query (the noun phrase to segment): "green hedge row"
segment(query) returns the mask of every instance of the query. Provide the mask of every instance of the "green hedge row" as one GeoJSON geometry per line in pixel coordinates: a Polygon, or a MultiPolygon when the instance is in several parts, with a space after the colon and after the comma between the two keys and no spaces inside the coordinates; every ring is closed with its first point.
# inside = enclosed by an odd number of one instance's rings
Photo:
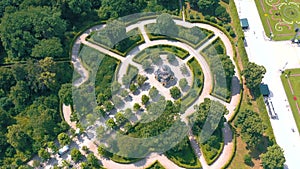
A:
{"type": "Polygon", "coordinates": [[[201,93],[203,89],[204,79],[203,71],[202,70],[200,65],[197,60],[194,57],[187,62],[187,63],[191,70],[192,70],[193,82],[192,86],[189,90],[189,91],[186,95],[181,98],[181,103],[186,107],[188,107],[195,102],[195,101],[201,93]],[[192,96],[191,91],[195,90],[197,96],[192,96]],[[198,84],[199,83],[201,84],[198,84]]]}

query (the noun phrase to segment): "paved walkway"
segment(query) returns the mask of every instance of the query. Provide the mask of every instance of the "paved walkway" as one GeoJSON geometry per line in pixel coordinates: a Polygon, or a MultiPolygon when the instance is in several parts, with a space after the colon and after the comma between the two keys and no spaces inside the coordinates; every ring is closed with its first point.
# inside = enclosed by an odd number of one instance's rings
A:
{"type": "MultiPolygon", "coordinates": [[[[150,23],[154,23],[157,21],[154,19],[150,19],[145,21],[141,21],[128,27],[127,26],[127,31],[135,28],[139,28],[144,38],[146,43],[143,44],[135,48],[130,52],[126,58],[119,55],[92,43],[88,42],[85,40],[88,34],[92,30],[88,30],[84,33],[77,39],[73,48],[72,60],[76,61],[74,66],[76,71],[78,71],[82,76],[81,80],[77,80],[80,82],[74,83],[75,86],[79,86],[85,82],[88,78],[88,72],[79,64],[75,64],[81,61],[78,58],[78,44],[82,43],[99,51],[103,53],[111,56],[116,58],[121,61],[121,67],[119,71],[124,73],[123,69],[127,67],[128,64],[134,64],[132,58],[140,51],[146,48],[160,44],[166,44],[181,47],[188,51],[189,53],[197,59],[203,70],[205,81],[203,89],[201,95],[195,103],[201,103],[207,97],[219,101],[225,105],[229,111],[229,114],[225,116],[228,120],[235,114],[234,109],[238,103],[240,99],[240,94],[238,93],[232,96],[230,103],[226,103],[217,99],[210,95],[212,83],[211,74],[210,69],[204,58],[198,52],[205,47],[195,50],[191,47],[183,43],[166,40],[160,40],[152,41],[151,42],[144,29],[144,26],[150,23]]],[[[234,148],[232,140],[232,132],[226,122],[223,132],[225,144],[222,154],[220,156],[211,166],[207,165],[199,147],[195,141],[191,140],[193,146],[202,164],[203,168],[222,168],[225,163],[230,159],[234,148]]],[[[108,168],[142,168],[152,163],[157,160],[164,166],[167,168],[180,168],[167,158],[163,155],[151,155],[151,157],[146,158],[138,162],[131,164],[125,165],[116,163],[110,160],[104,159],[101,160],[104,166],[108,168]]],[[[224,42],[226,48],[227,54],[230,56],[234,63],[233,57],[233,53],[231,44],[228,38],[218,29],[212,26],[204,24],[194,24],[178,20],[176,20],[176,23],[181,26],[190,27],[196,26],[213,31],[215,35],[212,40],[203,45],[207,45],[211,42],[218,37],[224,42]]],[[[94,143],[90,141],[86,141],[87,146],[95,153],[97,154],[97,148],[94,143]]],[[[191,105],[182,118],[184,119],[195,111],[191,105]]],[[[236,68],[236,73],[237,81],[232,81],[236,84],[234,84],[239,86],[239,73],[236,68]]],[[[105,26],[99,26],[93,29],[96,30],[100,29],[105,26]]],[[[66,107],[64,113],[68,113],[69,110],[66,107]]],[[[191,134],[189,138],[194,138],[191,134]]]]}
{"type": "Polygon", "coordinates": [[[299,167],[300,137],[291,111],[287,99],[280,77],[281,72],[278,70],[283,68],[287,62],[286,68],[300,68],[300,48],[292,45],[290,41],[282,41],[278,42],[270,41],[265,36],[263,26],[254,1],[250,0],[234,0],[237,6],[238,12],[240,18],[247,18],[249,23],[250,29],[245,32],[245,36],[248,46],[246,50],[250,61],[264,66],[267,71],[263,80],[264,83],[268,84],[271,94],[271,99],[273,103],[274,109],[278,116],[278,120],[270,118],[271,123],[277,143],[283,148],[286,160],[286,164],[285,168],[294,169],[300,168],[299,167]],[[295,132],[291,131],[295,128],[295,132]]]}

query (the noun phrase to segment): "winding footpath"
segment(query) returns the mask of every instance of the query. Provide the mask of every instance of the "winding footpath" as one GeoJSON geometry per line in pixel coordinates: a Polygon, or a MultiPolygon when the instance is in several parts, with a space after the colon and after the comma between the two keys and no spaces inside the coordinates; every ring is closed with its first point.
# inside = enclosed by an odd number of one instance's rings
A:
{"type": "MultiPolygon", "coordinates": [[[[141,21],[126,28],[126,32],[138,27],[144,38],[145,42],[131,50],[125,58],[104,48],[87,41],[86,38],[91,32],[99,30],[105,26],[103,25],[99,25],[91,28],[86,31],[76,39],[72,52],[72,61],[74,68],[81,76],[80,78],[73,82],[74,87],[78,87],[88,80],[89,73],[82,65],[79,57],[80,44],[86,45],[121,61],[119,72],[120,78],[126,71],[128,64],[134,64],[136,66],[142,67],[132,61],[133,57],[142,50],[155,45],[163,44],[175,46],[185,49],[190,53],[190,56],[184,60],[185,63],[194,56],[201,66],[204,74],[205,81],[202,93],[194,103],[194,105],[203,102],[205,97],[221,102],[228,109],[229,113],[224,116],[228,120],[234,116],[235,110],[241,98],[240,91],[240,78],[238,70],[233,59],[234,54],[232,45],[227,36],[218,29],[208,24],[196,23],[190,23],[179,20],[175,20],[176,24],[189,28],[195,26],[212,31],[214,32],[214,36],[200,47],[196,49],[194,49],[190,46],[184,43],[175,41],[165,40],[150,40],[144,28],[148,24],[156,22],[156,19],[148,19],[150,20],[141,21]],[[220,38],[223,42],[226,48],[226,53],[232,60],[235,66],[235,76],[232,81],[232,89],[237,90],[232,92],[233,94],[229,103],[223,101],[210,95],[212,88],[212,81],[210,68],[205,60],[200,53],[204,48],[212,43],[216,38],[220,38]]],[[[87,138],[84,138],[84,143],[101,161],[105,168],[113,169],[117,168],[140,169],[150,165],[156,161],[159,161],[164,167],[172,169],[180,168],[164,155],[155,153],[150,154],[147,158],[131,164],[120,164],[98,156],[97,147],[92,141],[87,138]]],[[[189,132],[189,137],[193,148],[197,156],[201,163],[203,168],[214,168],[218,169],[223,167],[232,157],[234,149],[233,137],[232,132],[227,122],[226,121],[222,130],[224,139],[224,147],[222,152],[218,158],[213,164],[209,165],[206,162],[198,144],[191,132],[189,132]]],[[[69,106],[63,105],[63,111],[66,121],[72,128],[76,128],[75,124],[71,123],[70,118],[71,110],[69,106]]],[[[181,118],[187,123],[187,117],[195,111],[192,104],[182,116],[181,118]]]]}

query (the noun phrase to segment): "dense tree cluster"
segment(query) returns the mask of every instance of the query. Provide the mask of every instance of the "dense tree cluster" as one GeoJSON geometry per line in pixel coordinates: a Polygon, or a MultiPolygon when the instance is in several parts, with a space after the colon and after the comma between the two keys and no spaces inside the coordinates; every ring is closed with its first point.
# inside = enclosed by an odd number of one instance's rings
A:
{"type": "Polygon", "coordinates": [[[2,35],[1,38],[4,47],[8,55],[12,58],[20,59],[25,58],[29,56],[40,57],[50,56],[51,57],[61,55],[62,49],[60,40],[55,37],[62,38],[66,30],[66,23],[61,17],[61,12],[57,10],[53,9],[49,7],[30,7],[26,9],[22,9],[12,13],[5,13],[1,21],[0,31],[2,35]],[[51,43],[53,49],[58,49],[58,51],[55,50],[47,51],[47,47],[44,44],[51,43]],[[41,51],[37,51],[41,49],[41,51]]]}
{"type": "Polygon", "coordinates": [[[241,128],[242,139],[244,140],[249,148],[255,148],[261,143],[263,134],[265,129],[265,127],[261,119],[257,113],[252,111],[253,110],[246,110],[240,113],[239,114],[237,120],[235,123],[235,125],[241,128]]]}
{"type": "Polygon", "coordinates": [[[276,144],[273,145],[267,148],[267,152],[263,154],[262,153],[260,157],[262,161],[262,166],[267,169],[271,169],[282,168],[284,167],[285,160],[284,153],[283,149],[276,144]]]}
{"type": "Polygon", "coordinates": [[[61,119],[59,112],[59,100],[58,93],[61,84],[70,82],[72,75],[72,69],[69,63],[55,63],[51,58],[47,57],[39,61],[30,60],[25,63],[27,64],[16,64],[8,68],[0,67],[0,80],[1,78],[0,87],[0,152],[0,166],[18,166],[22,164],[22,160],[26,159],[34,153],[39,153],[44,160],[48,159],[48,154],[41,148],[47,143],[55,139],[59,133],[67,129],[67,127],[61,119]],[[17,160],[21,160],[21,164],[17,164],[17,160]]]}
{"type": "MultiPolygon", "coordinates": [[[[57,1],[51,0],[47,1],[31,0],[2,0],[0,3],[0,16],[1,20],[0,29],[1,39],[0,62],[25,61],[24,63],[17,63],[7,68],[0,67],[0,165],[9,168],[18,168],[24,161],[28,159],[34,154],[39,154],[43,160],[47,160],[49,156],[44,146],[52,147],[51,150],[57,151],[57,147],[50,144],[57,136],[62,145],[68,144],[70,140],[63,132],[68,128],[61,118],[59,112],[60,101],[68,105],[73,104],[72,95],[71,79],[73,71],[71,65],[66,62],[56,62],[61,58],[68,58],[69,49],[70,43],[73,37],[78,31],[94,22],[113,17],[119,17],[137,12],[146,11],[160,11],[164,9],[171,11],[175,11],[179,8],[178,1],[176,0],[170,6],[169,1],[161,0],[134,0],[130,1],[120,0],[99,0],[95,1],[91,0],[73,0],[57,1]]],[[[114,105],[108,100],[112,98],[111,90],[110,86],[112,81],[113,73],[117,65],[117,61],[107,58],[100,63],[107,65],[105,69],[101,69],[96,73],[97,79],[95,83],[96,87],[97,98],[100,113],[113,109],[114,105]]],[[[118,29],[117,23],[112,22],[113,26],[106,32],[112,42],[121,35],[124,35],[124,29],[118,29]]],[[[88,62],[87,65],[93,66],[96,55],[84,60],[88,62]]],[[[87,165],[97,167],[98,165],[94,162],[93,157],[88,158],[87,165]]],[[[124,124],[124,119],[122,115],[118,114],[116,124],[124,124]]],[[[138,84],[141,86],[145,79],[140,77],[138,84]]],[[[79,117],[72,115],[72,119],[76,121],[79,117]]],[[[89,121],[93,121],[93,114],[86,117],[91,117],[89,121]]],[[[144,104],[149,99],[144,96],[144,104]]],[[[120,99],[116,98],[113,100],[117,101],[120,99]]]]}
{"type": "Polygon", "coordinates": [[[222,127],[223,120],[222,120],[224,115],[228,113],[228,111],[224,106],[224,105],[217,101],[214,101],[206,98],[205,100],[204,98],[204,102],[199,105],[196,106],[196,112],[191,115],[190,119],[190,123],[193,124],[192,130],[195,135],[199,135],[199,134],[203,128],[206,122],[206,120],[209,114],[213,117],[208,123],[209,123],[211,127],[215,127],[220,128],[222,127]]]}
{"type": "MultiPolygon", "coordinates": [[[[230,23],[231,19],[230,16],[226,10],[226,8],[221,5],[219,0],[188,0],[192,8],[197,10],[203,14],[203,15],[207,16],[208,20],[212,21],[215,20],[215,17],[219,20],[225,23],[230,23]],[[216,16],[211,19],[210,18],[212,17],[211,16],[216,16]]],[[[215,22],[217,21],[213,21],[215,22]]]]}

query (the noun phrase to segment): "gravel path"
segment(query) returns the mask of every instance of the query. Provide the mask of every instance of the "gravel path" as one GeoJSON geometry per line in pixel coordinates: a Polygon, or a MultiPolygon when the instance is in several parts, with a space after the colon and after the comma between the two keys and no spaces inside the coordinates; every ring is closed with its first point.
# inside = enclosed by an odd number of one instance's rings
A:
{"type": "MultiPolygon", "coordinates": [[[[82,66],[78,57],[80,42],[101,52],[116,58],[121,61],[121,65],[120,72],[124,72],[123,68],[126,68],[128,64],[136,64],[131,60],[138,52],[146,48],[160,44],[166,44],[181,47],[190,52],[191,56],[195,56],[204,71],[205,83],[201,95],[195,103],[201,103],[206,97],[216,100],[218,99],[210,96],[212,82],[210,69],[204,58],[198,52],[204,48],[203,46],[195,50],[191,47],[183,43],[166,40],[162,40],[150,41],[144,29],[144,25],[151,23],[155,23],[156,19],[150,19],[145,21],[141,21],[128,27],[127,26],[127,31],[132,29],[138,27],[142,33],[146,43],[143,44],[133,49],[126,58],[92,43],[86,41],[85,39],[90,32],[100,29],[105,26],[97,26],[84,32],[76,41],[73,47],[72,58],[75,70],[79,72],[82,77],[78,80],[74,82],[74,86],[79,86],[85,82],[88,78],[88,71],[82,66]]],[[[223,129],[222,128],[225,143],[223,151],[218,159],[213,164],[209,166],[202,155],[200,150],[192,135],[189,138],[191,139],[192,145],[201,161],[203,168],[222,168],[223,166],[231,157],[234,147],[232,140],[232,132],[226,122],[223,129]]],[[[180,168],[163,155],[153,154],[151,156],[135,163],[131,164],[119,164],[107,159],[100,158],[105,168],[130,168],[135,169],[142,168],[151,164],[157,160],[164,166],[171,169],[180,168]]],[[[233,61],[233,55],[232,46],[228,38],[218,29],[212,26],[205,24],[194,24],[177,20],[176,21],[177,24],[182,26],[189,27],[198,26],[202,28],[210,30],[214,32],[215,36],[203,45],[209,45],[209,42],[211,42],[219,36],[224,43],[228,54],[233,61]]],[[[222,101],[218,100],[225,105],[229,111],[229,114],[225,115],[226,119],[230,119],[234,114],[234,110],[240,99],[240,94],[237,92],[232,97],[230,103],[226,103],[222,101]]],[[[97,154],[97,146],[90,140],[86,139],[83,144],[88,146],[93,153],[97,154]]],[[[241,91],[238,84],[240,83],[238,70],[236,68],[236,81],[233,80],[233,87],[237,87],[237,91],[241,91]]],[[[194,112],[193,106],[191,106],[182,117],[184,119],[194,112]]],[[[70,111],[71,111],[68,107],[64,105],[64,109],[65,119],[69,119],[70,111]]],[[[75,126],[70,121],[66,121],[74,128],[75,126]]]]}

